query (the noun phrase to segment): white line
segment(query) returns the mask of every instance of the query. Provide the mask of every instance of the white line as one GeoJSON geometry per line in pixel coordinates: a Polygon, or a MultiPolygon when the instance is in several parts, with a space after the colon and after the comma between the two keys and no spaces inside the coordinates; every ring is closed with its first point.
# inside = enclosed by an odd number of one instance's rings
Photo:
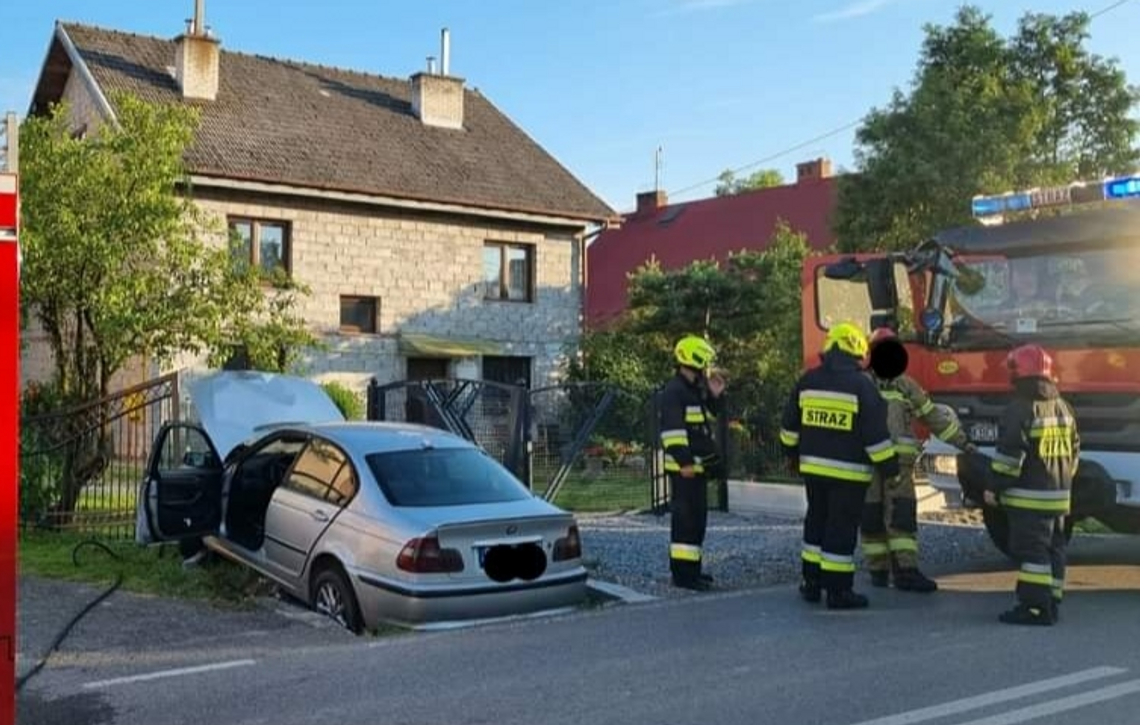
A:
{"type": "Polygon", "coordinates": [[[981,708],[1097,679],[1110,677],[1126,672],[1126,669],[1113,667],[1098,667],[1071,674],[983,694],[873,720],[865,721],[856,725],[909,725],[981,708]]]}
{"type": "Polygon", "coordinates": [[[257,661],[248,659],[198,666],[166,670],[140,675],[129,676],[86,683],[82,686],[86,689],[91,689],[152,680],[226,669],[243,666],[253,665],[257,661]]]}
{"type": "Polygon", "coordinates": [[[1049,701],[966,723],[961,725],[1012,725],[1045,716],[1067,711],[1140,692],[1140,679],[1126,682],[1055,700],[1049,701]]]}

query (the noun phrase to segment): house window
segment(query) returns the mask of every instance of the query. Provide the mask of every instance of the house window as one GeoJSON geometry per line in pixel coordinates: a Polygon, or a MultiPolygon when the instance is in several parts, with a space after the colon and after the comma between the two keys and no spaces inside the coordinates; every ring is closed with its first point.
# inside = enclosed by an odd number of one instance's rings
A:
{"type": "Polygon", "coordinates": [[[520,385],[529,388],[531,383],[531,358],[522,356],[483,356],[482,361],[482,379],[489,381],[514,385],[520,385]]]}
{"type": "Polygon", "coordinates": [[[240,265],[252,265],[260,270],[265,277],[271,277],[276,274],[290,274],[290,227],[288,222],[271,220],[246,219],[230,217],[229,222],[230,237],[233,243],[232,249],[235,261],[240,265]]]}
{"type": "Polygon", "coordinates": [[[359,296],[342,296],[340,298],[340,330],[344,332],[375,334],[378,330],[379,301],[377,297],[359,296]]]}
{"type": "Polygon", "coordinates": [[[534,288],[533,283],[534,257],[534,246],[489,242],[484,247],[483,261],[484,265],[485,299],[529,302],[533,301],[534,288]]]}

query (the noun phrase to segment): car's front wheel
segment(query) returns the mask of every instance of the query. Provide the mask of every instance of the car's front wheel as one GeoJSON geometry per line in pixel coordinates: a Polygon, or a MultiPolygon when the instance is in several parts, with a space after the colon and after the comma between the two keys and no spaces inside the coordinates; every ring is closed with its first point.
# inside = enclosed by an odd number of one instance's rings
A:
{"type": "Polygon", "coordinates": [[[316,574],[312,586],[312,605],[315,611],[328,617],[341,626],[358,635],[363,628],[359,607],[354,592],[347,578],[339,568],[329,566],[324,568],[316,574]]]}

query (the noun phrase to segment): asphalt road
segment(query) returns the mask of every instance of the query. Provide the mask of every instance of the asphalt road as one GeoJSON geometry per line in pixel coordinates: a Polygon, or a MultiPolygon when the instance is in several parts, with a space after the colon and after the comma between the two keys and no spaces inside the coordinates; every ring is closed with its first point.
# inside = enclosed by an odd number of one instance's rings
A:
{"type": "Polygon", "coordinates": [[[214,660],[203,659],[201,648],[183,663],[172,650],[159,662],[105,658],[71,659],[45,669],[20,696],[20,724],[105,725],[381,723],[385,725],[619,723],[626,725],[677,723],[836,725],[1009,725],[1025,722],[1053,725],[1136,725],[1140,714],[1140,539],[1116,539],[1082,547],[1070,570],[1070,590],[1059,627],[1023,628],[998,624],[996,615],[1011,603],[1012,570],[1003,562],[1000,569],[940,576],[943,591],[931,596],[871,590],[871,610],[836,613],[801,602],[789,588],[702,596],[618,607],[552,619],[369,640],[305,638],[294,646],[256,648],[220,647],[214,660]]]}

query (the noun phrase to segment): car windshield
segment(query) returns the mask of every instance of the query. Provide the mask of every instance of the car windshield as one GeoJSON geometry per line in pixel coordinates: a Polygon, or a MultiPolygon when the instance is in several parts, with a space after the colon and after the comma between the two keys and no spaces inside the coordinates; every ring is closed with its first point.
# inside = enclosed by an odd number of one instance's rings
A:
{"type": "Polygon", "coordinates": [[[957,262],[958,275],[950,289],[948,310],[959,344],[994,335],[1016,339],[1049,337],[1066,338],[1079,334],[1106,343],[1135,343],[1140,337],[1140,327],[1134,321],[1140,313],[1140,248],[1120,247],[1011,257],[999,256],[966,256],[957,262]]]}
{"type": "Polygon", "coordinates": [[[532,498],[532,493],[504,467],[485,453],[472,448],[444,448],[378,453],[366,456],[366,461],[390,503],[395,506],[418,507],[453,506],[509,502],[532,498]]]}

